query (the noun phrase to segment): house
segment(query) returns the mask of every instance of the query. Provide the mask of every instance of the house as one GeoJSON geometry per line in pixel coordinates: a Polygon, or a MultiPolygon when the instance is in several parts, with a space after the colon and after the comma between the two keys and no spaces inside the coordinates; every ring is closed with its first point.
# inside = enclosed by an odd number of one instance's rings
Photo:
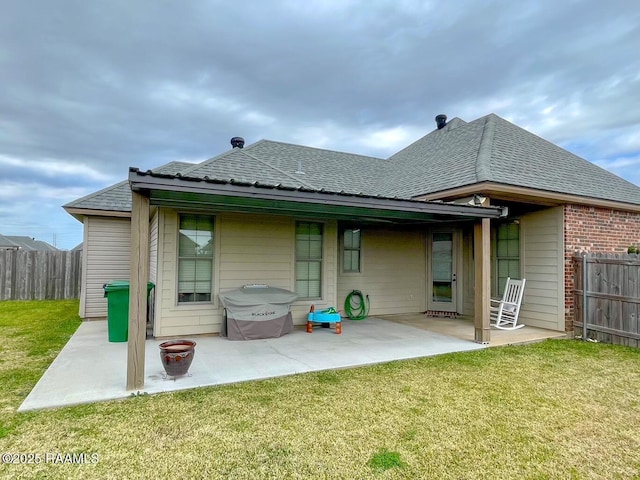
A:
{"type": "Polygon", "coordinates": [[[19,245],[12,241],[7,237],[1,234],[0,235],[0,250],[17,250],[20,248],[19,245]]]}
{"type": "Polygon", "coordinates": [[[528,279],[521,315],[522,324],[569,332],[573,321],[573,278],[571,256],[577,250],[623,252],[640,238],[640,188],[492,113],[470,122],[438,115],[436,129],[387,159],[378,158],[264,140],[245,147],[242,139],[234,136],[231,149],[199,164],[175,162],[147,171],[130,168],[129,179],[65,205],[65,210],[84,223],[83,283],[79,315],[84,318],[106,317],[102,285],[110,280],[129,278],[132,264],[143,285],[147,276],[157,286],[152,295],[153,333],[156,337],[218,333],[224,315],[217,293],[253,282],[297,291],[299,298],[292,307],[295,324],[304,324],[310,306],[340,308],[349,292],[356,289],[369,295],[372,315],[430,312],[435,315],[475,315],[476,341],[489,341],[488,297],[500,293],[507,277],[528,279]]]}
{"type": "Polygon", "coordinates": [[[42,241],[26,236],[6,236],[0,234],[0,249],[35,251],[45,251],[54,252],[60,250],[46,242],[42,241]]]}

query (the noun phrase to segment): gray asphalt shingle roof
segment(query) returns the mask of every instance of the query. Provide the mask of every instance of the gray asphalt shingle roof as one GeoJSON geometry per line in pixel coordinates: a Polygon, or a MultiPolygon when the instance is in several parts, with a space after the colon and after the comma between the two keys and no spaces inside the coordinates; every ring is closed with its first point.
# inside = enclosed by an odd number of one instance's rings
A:
{"type": "Polygon", "coordinates": [[[20,246],[5,236],[1,234],[0,235],[0,249],[16,249],[20,246]]]}
{"type": "Polygon", "coordinates": [[[0,248],[17,248],[28,251],[58,251],[59,249],[48,243],[26,236],[20,236],[0,235],[0,248]]]}
{"type": "Polygon", "coordinates": [[[468,124],[458,119],[454,119],[441,130],[436,130],[425,136],[389,158],[389,160],[395,167],[386,181],[391,193],[406,195],[411,197],[477,182],[476,165],[474,158],[477,154],[482,135],[481,125],[468,124]]]}
{"type": "Polygon", "coordinates": [[[396,175],[389,180],[395,187],[413,196],[441,191],[482,182],[489,182],[634,204],[640,204],[640,188],[604,169],[493,114],[490,114],[469,123],[458,123],[452,128],[447,127],[432,132],[390,158],[395,165],[396,175]]]}
{"type": "MultiPolygon", "coordinates": [[[[68,203],[63,206],[64,208],[94,210],[125,212],[131,212],[131,189],[130,191],[128,180],[125,180],[68,203]]],[[[174,161],[153,170],[159,173],[175,174],[195,166],[191,163],[174,161]]]]}
{"type": "MultiPolygon", "coordinates": [[[[489,114],[469,123],[455,117],[442,129],[433,131],[387,159],[378,158],[265,140],[261,140],[243,149],[236,148],[198,164],[174,162],[153,170],[154,173],[174,175],[179,173],[191,177],[302,188],[405,199],[483,182],[489,182],[640,205],[640,188],[633,184],[493,114],[489,114]]],[[[66,207],[120,211],[131,211],[131,197],[129,186],[125,181],[70,203],[66,207]]]]}
{"type": "Polygon", "coordinates": [[[228,153],[204,162],[185,173],[193,177],[205,177],[251,183],[257,182],[294,188],[305,187],[319,190],[324,189],[336,192],[361,193],[378,196],[379,177],[384,174],[387,161],[382,159],[285,143],[261,140],[244,149],[235,149],[228,153]]]}

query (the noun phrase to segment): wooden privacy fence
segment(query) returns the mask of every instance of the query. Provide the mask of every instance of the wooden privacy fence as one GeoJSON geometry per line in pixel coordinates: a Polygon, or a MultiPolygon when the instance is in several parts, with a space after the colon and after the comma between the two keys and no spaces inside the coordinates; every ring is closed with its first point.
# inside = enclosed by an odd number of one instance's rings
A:
{"type": "Polygon", "coordinates": [[[633,254],[607,254],[577,253],[573,256],[575,277],[574,304],[575,309],[574,334],[583,338],[609,343],[638,347],[640,339],[640,325],[638,318],[640,311],[640,256],[633,254]]]}
{"type": "Polygon", "coordinates": [[[81,281],[81,251],[60,251],[54,252],[44,251],[0,250],[0,300],[27,300],[68,299],[79,298],[81,281]]]}

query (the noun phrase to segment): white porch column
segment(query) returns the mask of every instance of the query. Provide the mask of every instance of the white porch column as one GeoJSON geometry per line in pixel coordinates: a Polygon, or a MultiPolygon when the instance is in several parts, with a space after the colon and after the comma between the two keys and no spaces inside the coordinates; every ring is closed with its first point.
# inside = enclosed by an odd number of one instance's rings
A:
{"type": "Polygon", "coordinates": [[[490,285],[490,218],[483,218],[481,222],[476,223],[474,227],[474,256],[475,278],[474,322],[475,338],[475,342],[487,345],[490,341],[490,294],[491,290],[490,285]]]}
{"type": "Polygon", "coordinates": [[[127,371],[127,379],[126,386],[127,390],[138,390],[144,388],[145,350],[147,307],[147,285],[149,277],[149,198],[137,192],[132,191],[131,244],[130,273],[130,288],[127,371]]]}

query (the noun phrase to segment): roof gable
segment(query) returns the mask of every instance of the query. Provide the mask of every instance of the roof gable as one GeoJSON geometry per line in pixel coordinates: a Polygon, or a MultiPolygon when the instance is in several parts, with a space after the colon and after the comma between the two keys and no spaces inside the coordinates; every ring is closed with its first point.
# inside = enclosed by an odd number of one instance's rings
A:
{"type": "Polygon", "coordinates": [[[492,114],[486,117],[486,124],[494,131],[489,142],[490,152],[487,156],[478,159],[484,170],[488,171],[488,181],[548,191],[635,204],[640,204],[640,188],[616,175],[526,130],[492,114]]]}
{"type": "Polygon", "coordinates": [[[640,204],[640,188],[608,171],[494,114],[490,114],[468,123],[457,123],[454,128],[433,131],[391,157],[390,160],[396,164],[396,174],[391,181],[395,188],[412,196],[416,196],[453,189],[482,182],[487,182],[634,204],[640,204]]]}

